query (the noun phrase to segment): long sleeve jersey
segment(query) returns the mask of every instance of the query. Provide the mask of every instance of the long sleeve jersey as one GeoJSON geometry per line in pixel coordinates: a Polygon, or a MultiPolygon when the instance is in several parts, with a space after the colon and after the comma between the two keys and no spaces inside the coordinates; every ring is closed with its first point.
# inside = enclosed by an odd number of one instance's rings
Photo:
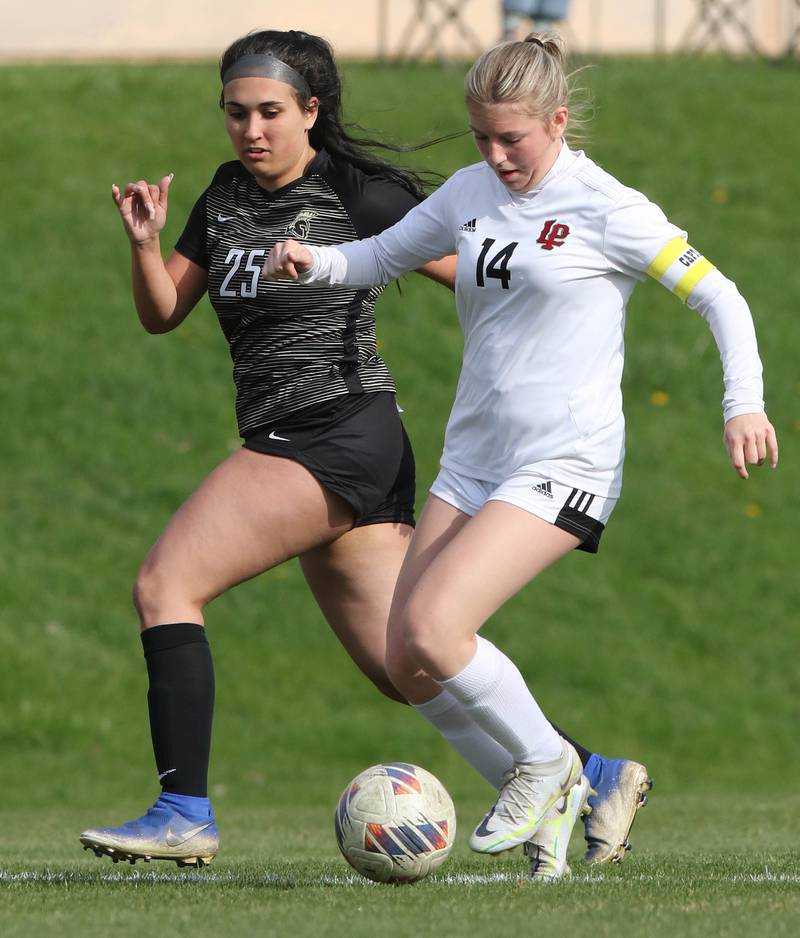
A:
{"type": "Polygon", "coordinates": [[[687,242],[686,233],[669,222],[660,208],[601,169],[582,152],[573,152],[564,145],[553,168],[533,190],[521,194],[509,191],[484,162],[463,168],[394,226],[367,240],[330,247],[313,247],[314,264],[302,280],[347,285],[384,283],[435,258],[457,252],[456,305],[464,336],[463,362],[454,405],[447,425],[442,465],[477,479],[498,483],[521,467],[531,467],[595,494],[616,497],[620,492],[624,451],[624,422],[621,390],[626,306],[636,282],[650,275],[706,318],[719,348],[723,367],[725,421],[740,413],[763,412],[762,372],[750,310],[733,283],[687,242]]]}

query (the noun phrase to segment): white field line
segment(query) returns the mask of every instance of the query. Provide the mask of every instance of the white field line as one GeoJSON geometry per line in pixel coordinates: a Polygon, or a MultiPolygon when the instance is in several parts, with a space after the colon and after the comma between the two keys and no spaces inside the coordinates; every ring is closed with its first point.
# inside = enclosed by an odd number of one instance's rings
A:
{"type": "MultiPolygon", "coordinates": [[[[29,871],[13,872],[0,870],[0,883],[62,884],[67,883],[97,882],[143,884],[158,883],[180,884],[191,883],[237,883],[242,885],[339,886],[358,886],[372,888],[379,885],[354,874],[328,875],[307,878],[288,874],[258,874],[251,877],[231,872],[189,871],[182,873],[164,873],[134,870],[128,873],[114,872],[95,875],[82,872],[29,871]]],[[[763,871],[746,874],[697,876],[679,877],[689,882],[722,882],[738,884],[800,883],[800,874],[773,873],[767,867],[763,871]]],[[[498,883],[520,883],[528,881],[522,874],[494,873],[490,874],[432,874],[429,879],[432,884],[459,886],[486,885],[498,883]]],[[[583,873],[563,881],[562,885],[584,883],[599,885],[609,882],[618,886],[628,883],[657,883],[676,879],[665,874],[629,874],[622,877],[583,873]]]]}

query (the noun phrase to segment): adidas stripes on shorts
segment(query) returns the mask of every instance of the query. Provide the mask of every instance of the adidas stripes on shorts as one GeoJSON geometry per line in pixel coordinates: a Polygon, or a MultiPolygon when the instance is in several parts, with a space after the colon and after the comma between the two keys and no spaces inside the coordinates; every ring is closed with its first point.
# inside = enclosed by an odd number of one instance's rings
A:
{"type": "Polygon", "coordinates": [[[525,468],[518,470],[501,483],[483,482],[442,467],[430,489],[431,493],[466,514],[475,515],[487,501],[496,500],[510,503],[578,537],[582,542],[577,548],[592,553],[597,552],[604,527],[617,503],[617,499],[592,494],[525,468]]]}

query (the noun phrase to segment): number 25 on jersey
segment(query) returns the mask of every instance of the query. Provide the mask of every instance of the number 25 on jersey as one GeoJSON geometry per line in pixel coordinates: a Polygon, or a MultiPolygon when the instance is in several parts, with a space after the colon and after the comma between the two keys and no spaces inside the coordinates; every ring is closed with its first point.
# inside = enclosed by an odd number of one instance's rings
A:
{"type": "Polygon", "coordinates": [[[239,269],[246,252],[241,249],[231,249],[226,257],[225,264],[233,264],[221,284],[220,291],[220,297],[232,297],[253,298],[257,296],[258,282],[266,251],[262,250],[252,250],[248,252],[244,271],[251,274],[249,283],[245,277],[238,290],[230,288],[231,282],[239,269]]]}

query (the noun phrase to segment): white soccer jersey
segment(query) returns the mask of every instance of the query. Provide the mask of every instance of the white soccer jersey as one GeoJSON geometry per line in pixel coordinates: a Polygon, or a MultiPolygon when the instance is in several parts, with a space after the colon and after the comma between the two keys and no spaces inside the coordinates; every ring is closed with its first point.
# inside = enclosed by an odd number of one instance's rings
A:
{"type": "Polygon", "coordinates": [[[456,301],[464,338],[463,362],[455,400],[447,427],[441,465],[473,478],[498,483],[523,466],[597,495],[617,497],[621,486],[624,440],[621,387],[625,309],[635,283],[650,274],[708,320],[723,359],[724,417],[763,410],[761,370],[751,315],[737,288],[686,242],[686,233],[671,224],[658,207],[602,170],[582,153],[563,148],[551,171],[534,190],[517,194],[507,189],[484,162],[463,168],[399,222],[374,238],[335,247],[313,247],[314,265],[302,280],[365,285],[384,283],[431,260],[453,253],[458,255],[456,301]]]}

